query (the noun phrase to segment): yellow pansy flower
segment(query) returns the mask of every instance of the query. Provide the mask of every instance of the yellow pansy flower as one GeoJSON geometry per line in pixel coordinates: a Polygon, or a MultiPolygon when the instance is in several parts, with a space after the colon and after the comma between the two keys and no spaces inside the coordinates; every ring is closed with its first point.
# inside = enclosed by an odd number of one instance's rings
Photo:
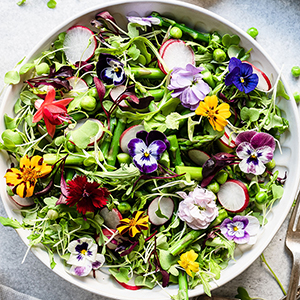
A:
{"type": "Polygon", "coordinates": [[[228,123],[226,119],[230,117],[231,114],[229,110],[230,108],[229,104],[225,103],[223,103],[218,106],[218,99],[216,95],[212,95],[214,96],[209,96],[205,97],[204,101],[201,101],[198,107],[195,111],[196,114],[202,116],[207,117],[210,123],[214,130],[221,131],[223,131],[224,128],[227,124],[228,123]]]}
{"type": "Polygon", "coordinates": [[[8,169],[5,175],[7,185],[13,187],[12,191],[16,194],[23,198],[32,196],[34,191],[35,186],[38,178],[42,177],[48,174],[52,171],[52,167],[43,162],[43,158],[37,155],[29,158],[27,155],[20,158],[20,165],[19,169],[13,168],[8,169]]]}
{"type": "Polygon", "coordinates": [[[190,251],[184,253],[180,256],[180,260],[178,262],[181,267],[185,269],[186,272],[189,276],[193,277],[192,271],[193,272],[195,273],[199,271],[199,263],[195,261],[197,259],[198,255],[194,250],[190,250],[190,251]]]}

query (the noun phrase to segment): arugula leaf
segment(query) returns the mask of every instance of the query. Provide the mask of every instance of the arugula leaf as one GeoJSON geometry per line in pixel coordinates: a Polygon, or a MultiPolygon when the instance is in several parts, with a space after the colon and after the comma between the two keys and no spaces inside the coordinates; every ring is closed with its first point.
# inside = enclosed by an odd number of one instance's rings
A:
{"type": "Polygon", "coordinates": [[[22,228],[22,227],[18,221],[16,220],[10,219],[12,218],[7,218],[0,216],[0,222],[3,226],[7,226],[15,229],[22,228]]]}

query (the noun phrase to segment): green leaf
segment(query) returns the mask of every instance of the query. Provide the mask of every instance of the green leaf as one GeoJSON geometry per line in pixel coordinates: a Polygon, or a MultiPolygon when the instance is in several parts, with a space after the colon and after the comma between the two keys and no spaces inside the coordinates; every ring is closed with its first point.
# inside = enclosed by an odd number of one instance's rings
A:
{"type": "Polygon", "coordinates": [[[134,38],[139,36],[139,31],[133,23],[129,23],[127,27],[128,29],[128,34],[130,38],[134,38]]]}
{"type": "Polygon", "coordinates": [[[5,113],[4,117],[4,121],[6,129],[15,129],[17,126],[16,120],[10,117],[5,113]]]}
{"type": "Polygon", "coordinates": [[[17,5],[21,6],[21,5],[25,4],[26,0],[22,0],[18,2],[17,1],[17,5]]]}
{"type": "Polygon", "coordinates": [[[238,287],[237,292],[238,290],[238,295],[235,296],[235,298],[243,300],[252,300],[252,299],[249,295],[247,291],[242,287],[238,287]]]}
{"type": "Polygon", "coordinates": [[[243,56],[245,52],[244,49],[236,45],[231,45],[228,49],[227,53],[228,53],[229,58],[235,57],[237,58],[243,56]]]}
{"type": "Polygon", "coordinates": [[[225,34],[222,38],[222,44],[226,47],[228,48],[229,46],[234,45],[238,45],[240,43],[240,39],[239,36],[235,35],[230,36],[229,34],[225,34]]]}
{"type": "Polygon", "coordinates": [[[78,147],[82,149],[85,149],[91,141],[91,138],[95,137],[99,130],[100,129],[98,123],[94,122],[90,120],[87,120],[84,124],[77,129],[74,130],[70,132],[71,134],[71,139],[76,145],[78,147]]]}
{"type": "Polygon", "coordinates": [[[168,271],[171,266],[177,263],[178,259],[179,261],[178,257],[172,255],[169,251],[163,250],[159,250],[159,259],[162,269],[168,271]]]}
{"type": "Polygon", "coordinates": [[[140,50],[138,49],[137,48],[135,44],[134,44],[128,49],[127,54],[134,60],[138,59],[138,58],[140,55],[140,50]]]}
{"type": "Polygon", "coordinates": [[[260,116],[260,111],[259,109],[243,107],[240,113],[241,118],[243,121],[247,121],[254,122],[258,120],[260,116]]]}
{"type": "Polygon", "coordinates": [[[282,197],[284,192],[284,188],[281,186],[274,184],[272,186],[272,192],[274,201],[276,199],[280,199],[282,197]]]}
{"type": "Polygon", "coordinates": [[[76,96],[69,104],[67,109],[68,113],[69,113],[76,110],[80,110],[81,108],[80,102],[82,97],[84,96],[82,95],[78,95],[80,96],[76,96]]]}
{"type": "Polygon", "coordinates": [[[109,271],[119,282],[126,283],[129,281],[129,277],[128,276],[129,270],[126,268],[122,267],[118,269],[114,269],[110,268],[109,271]]]}
{"type": "Polygon", "coordinates": [[[38,96],[27,90],[25,91],[24,91],[20,94],[20,98],[23,103],[27,105],[30,105],[34,103],[36,101],[34,100],[41,99],[38,96]]]}
{"type": "Polygon", "coordinates": [[[290,98],[286,92],[283,84],[281,80],[279,80],[278,83],[276,93],[276,97],[277,97],[281,96],[287,100],[291,99],[290,98]]]}
{"type": "Polygon", "coordinates": [[[56,203],[58,200],[57,198],[52,196],[52,197],[43,198],[45,199],[43,200],[46,205],[47,205],[49,209],[54,208],[56,207],[56,203]]]}
{"type": "Polygon", "coordinates": [[[35,67],[35,64],[31,63],[27,63],[25,64],[20,68],[19,73],[20,75],[21,73],[21,75],[26,73],[30,70],[35,67]]]}
{"type": "Polygon", "coordinates": [[[273,128],[279,128],[283,127],[283,123],[282,118],[274,113],[271,113],[267,121],[263,127],[265,129],[268,131],[273,128]]]}
{"type": "Polygon", "coordinates": [[[150,277],[141,276],[137,276],[135,279],[135,285],[140,286],[144,286],[150,289],[153,289],[156,284],[155,279],[154,281],[152,277],[148,278],[150,277]]]}
{"type": "Polygon", "coordinates": [[[16,84],[20,82],[20,76],[18,72],[16,71],[9,71],[5,74],[4,81],[7,84],[16,84]]]}
{"type": "Polygon", "coordinates": [[[16,220],[10,219],[12,218],[7,218],[0,216],[0,222],[3,226],[7,226],[15,229],[22,228],[22,227],[18,221],[16,220]]]}
{"type": "Polygon", "coordinates": [[[181,117],[180,113],[174,112],[172,113],[168,115],[167,115],[165,123],[168,129],[173,129],[178,130],[179,128],[179,123],[180,125],[179,121],[181,117]]]}

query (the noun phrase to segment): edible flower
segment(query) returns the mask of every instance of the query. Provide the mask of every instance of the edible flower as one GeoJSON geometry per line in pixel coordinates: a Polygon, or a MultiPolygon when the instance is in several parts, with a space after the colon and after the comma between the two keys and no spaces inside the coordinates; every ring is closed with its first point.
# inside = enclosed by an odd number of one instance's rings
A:
{"type": "Polygon", "coordinates": [[[189,227],[195,230],[203,229],[207,228],[210,224],[218,215],[218,209],[216,203],[216,197],[214,193],[206,189],[197,187],[187,195],[185,192],[177,192],[184,200],[179,203],[178,215],[181,220],[186,222],[189,227]]]}
{"type": "Polygon", "coordinates": [[[160,20],[158,18],[150,16],[148,17],[143,17],[127,16],[127,20],[131,23],[133,23],[138,24],[142,26],[147,26],[151,27],[153,25],[158,25],[160,24],[160,20]]]}
{"type": "Polygon", "coordinates": [[[203,100],[210,91],[210,87],[207,83],[203,81],[203,75],[200,73],[205,69],[202,67],[196,67],[191,64],[187,64],[185,68],[177,67],[174,68],[171,74],[171,79],[169,84],[168,89],[173,91],[171,95],[174,98],[180,98],[181,103],[184,107],[194,111],[198,106],[201,100],[203,100]]]}
{"type": "Polygon", "coordinates": [[[272,160],[274,151],[276,146],[275,141],[272,135],[266,133],[260,132],[250,131],[246,131],[237,135],[236,142],[237,147],[236,152],[237,156],[242,160],[239,164],[240,169],[245,173],[251,173],[255,175],[259,175],[263,174],[266,168],[265,164],[272,160]]]}
{"type": "Polygon", "coordinates": [[[196,114],[199,115],[207,117],[209,122],[213,128],[215,130],[219,131],[223,131],[228,122],[227,122],[226,118],[229,118],[231,114],[229,110],[230,110],[230,106],[226,103],[221,103],[218,107],[218,99],[216,95],[212,95],[214,96],[209,96],[205,97],[204,101],[201,102],[195,111],[196,114]]]}
{"type": "Polygon", "coordinates": [[[110,85],[112,84],[116,86],[121,85],[126,80],[126,76],[124,68],[123,69],[124,65],[114,57],[115,56],[105,54],[101,54],[98,61],[96,65],[97,75],[104,83],[110,85]]]}
{"type": "Polygon", "coordinates": [[[71,274],[79,276],[86,276],[90,273],[92,269],[95,270],[100,268],[104,264],[105,260],[104,255],[97,253],[98,247],[94,240],[90,238],[85,237],[72,241],[68,246],[68,250],[71,254],[67,263],[71,265],[70,272],[71,274]]]}
{"type": "Polygon", "coordinates": [[[13,186],[12,191],[16,194],[20,196],[21,198],[30,197],[33,195],[34,189],[38,178],[44,177],[52,171],[52,167],[43,162],[43,158],[37,155],[29,158],[26,154],[25,156],[21,157],[20,162],[20,169],[14,168],[8,169],[4,177],[6,178],[6,182],[8,186],[13,186]]]}
{"type": "Polygon", "coordinates": [[[181,254],[180,259],[178,262],[181,267],[184,268],[186,272],[189,276],[193,277],[193,273],[195,273],[199,271],[199,263],[195,261],[197,259],[198,255],[194,250],[191,250],[181,254]]]}
{"type": "Polygon", "coordinates": [[[74,98],[67,98],[60,100],[55,101],[55,90],[52,86],[48,86],[47,94],[44,101],[42,100],[38,100],[34,103],[37,110],[38,111],[34,114],[32,122],[35,123],[39,122],[43,118],[45,123],[48,134],[53,138],[55,131],[56,125],[59,125],[66,121],[66,122],[70,122],[70,117],[68,116],[66,107],[74,98]]]}
{"type": "Polygon", "coordinates": [[[143,230],[147,230],[149,226],[148,221],[149,218],[146,214],[145,216],[143,211],[135,211],[133,214],[132,218],[127,218],[121,219],[119,225],[118,223],[117,228],[120,234],[123,235],[127,232],[128,232],[130,237],[134,237],[135,235],[143,230]]]}
{"type": "Polygon", "coordinates": [[[253,73],[253,69],[251,65],[247,63],[244,63],[240,60],[234,57],[233,56],[230,60],[228,68],[229,72],[230,73],[226,75],[225,80],[225,85],[229,86],[229,85],[233,84],[242,92],[248,93],[255,89],[257,85],[259,80],[258,75],[253,73]]]}
{"type": "Polygon", "coordinates": [[[137,138],[131,139],[128,145],[129,154],[133,157],[133,161],[135,165],[141,172],[146,173],[152,173],[157,169],[158,165],[157,161],[159,160],[162,153],[166,150],[169,143],[165,135],[158,131],[153,130],[149,132],[149,133],[145,131],[141,131],[136,134],[137,138]]]}
{"type": "Polygon", "coordinates": [[[73,179],[68,181],[67,190],[67,195],[66,204],[70,206],[76,205],[76,208],[79,213],[86,214],[86,212],[95,212],[96,209],[105,206],[108,200],[107,198],[110,193],[107,188],[102,187],[96,182],[89,182],[86,176],[77,176],[73,179]]]}
{"type": "Polygon", "coordinates": [[[221,233],[229,240],[233,240],[236,244],[247,244],[254,245],[257,239],[257,234],[260,226],[257,218],[253,216],[243,216],[235,215],[231,221],[228,217],[225,219],[220,226],[221,233]]]}

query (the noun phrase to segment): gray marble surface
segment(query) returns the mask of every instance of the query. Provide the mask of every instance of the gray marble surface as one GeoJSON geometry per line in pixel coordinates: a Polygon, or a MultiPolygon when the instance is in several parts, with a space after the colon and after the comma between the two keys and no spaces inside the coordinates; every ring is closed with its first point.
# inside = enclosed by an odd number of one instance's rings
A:
{"type": "MultiPolygon", "coordinates": [[[[299,53],[300,45],[299,33],[300,29],[300,0],[188,0],[187,2],[201,6],[216,13],[229,20],[244,30],[254,26],[260,31],[257,40],[269,54],[281,69],[283,65],[283,73],[289,84],[291,91],[300,91],[300,79],[293,78],[290,72],[293,65],[300,65],[299,53]]],[[[48,0],[28,0],[24,6],[20,7],[16,4],[17,0],[1,0],[0,9],[0,88],[2,90],[4,74],[11,69],[51,30],[64,20],[81,11],[101,3],[101,0],[57,0],[57,8],[49,9],[46,4],[48,0]]],[[[104,300],[105,298],[84,291],[60,278],[50,270],[30,253],[23,264],[21,263],[26,251],[26,247],[13,229],[0,227],[0,283],[10,287],[20,292],[45,300],[69,299],[78,300],[104,300]]],[[[234,298],[238,287],[242,286],[247,289],[251,297],[259,297],[269,300],[279,300],[283,295],[282,291],[264,264],[258,258],[250,267],[239,276],[230,282],[214,291],[213,295],[221,295],[234,298]]],[[[291,270],[291,256],[284,244],[286,230],[289,216],[264,252],[266,259],[281,281],[285,289],[287,289],[291,270]]],[[[6,216],[3,206],[0,200],[0,216],[6,216]]]]}

